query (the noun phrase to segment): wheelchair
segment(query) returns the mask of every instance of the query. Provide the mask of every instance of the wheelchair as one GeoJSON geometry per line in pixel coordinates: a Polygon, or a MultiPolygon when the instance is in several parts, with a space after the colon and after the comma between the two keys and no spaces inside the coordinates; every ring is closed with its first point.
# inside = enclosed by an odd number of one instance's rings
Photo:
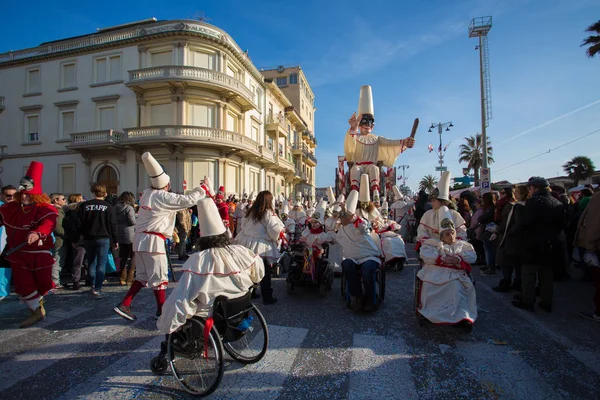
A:
{"type": "Polygon", "coordinates": [[[221,295],[215,299],[212,320],[198,317],[191,318],[175,332],[166,336],[166,340],[161,343],[160,353],[151,360],[150,366],[153,373],[160,376],[170,368],[173,375],[182,388],[188,393],[200,397],[208,396],[216,390],[222,379],[224,372],[223,350],[236,361],[242,364],[252,364],[261,360],[267,352],[269,337],[267,325],[262,314],[251,301],[251,291],[242,297],[233,300],[221,295]],[[213,321],[212,325],[206,321],[213,321]]]}
{"type": "MultiPolygon", "coordinates": [[[[375,310],[379,309],[383,303],[385,299],[386,277],[386,267],[384,261],[380,259],[380,263],[378,268],[376,272],[376,280],[375,278],[376,285],[374,293],[375,298],[374,300],[375,310]]],[[[346,301],[347,306],[350,307],[350,295],[349,291],[347,287],[347,281],[342,268],[341,283],[341,294],[342,298],[346,301]]],[[[363,289],[364,292],[364,286],[363,289]]]]}
{"type": "Polygon", "coordinates": [[[315,265],[315,276],[309,273],[304,272],[305,255],[307,251],[307,247],[305,243],[300,242],[289,246],[292,253],[292,259],[289,268],[286,280],[287,286],[287,293],[292,294],[297,286],[318,286],[320,296],[323,297],[330,291],[333,285],[334,277],[333,268],[327,259],[328,255],[329,243],[322,243],[323,250],[315,265]]]}
{"type": "MultiPolygon", "coordinates": [[[[421,279],[417,275],[419,271],[424,265],[423,260],[419,257],[419,265],[414,271],[413,299],[413,307],[415,314],[416,321],[419,327],[423,327],[428,320],[418,311],[421,307],[421,293],[422,283],[421,279]]],[[[472,274],[473,273],[468,273],[467,275],[472,282],[474,287],[476,283],[472,274]]],[[[472,329],[472,326],[468,329],[469,333],[472,329]]]]}

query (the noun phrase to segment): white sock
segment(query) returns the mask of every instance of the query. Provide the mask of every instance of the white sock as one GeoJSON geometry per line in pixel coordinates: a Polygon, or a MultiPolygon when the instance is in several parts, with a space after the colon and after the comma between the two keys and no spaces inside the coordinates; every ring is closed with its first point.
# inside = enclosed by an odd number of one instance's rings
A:
{"type": "Polygon", "coordinates": [[[40,301],[41,297],[38,297],[33,299],[27,300],[25,300],[25,302],[30,309],[35,311],[39,306],[40,308],[40,301]]]}

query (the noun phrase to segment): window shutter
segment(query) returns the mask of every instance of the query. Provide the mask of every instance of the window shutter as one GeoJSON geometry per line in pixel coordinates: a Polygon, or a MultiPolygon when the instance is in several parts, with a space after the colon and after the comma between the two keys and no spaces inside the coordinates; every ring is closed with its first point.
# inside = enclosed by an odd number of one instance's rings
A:
{"type": "Polygon", "coordinates": [[[40,71],[38,70],[31,70],[33,71],[29,71],[29,93],[41,92],[40,91],[40,71]]]}
{"type": "Polygon", "coordinates": [[[99,83],[106,82],[107,78],[107,63],[106,59],[102,58],[104,59],[97,59],[96,62],[96,82],[99,83]]]}
{"type": "Polygon", "coordinates": [[[68,65],[63,65],[63,86],[64,88],[75,87],[76,85],[75,72],[75,64],[66,64],[68,65]]]}
{"type": "Polygon", "coordinates": [[[110,81],[114,81],[122,79],[121,78],[121,63],[120,56],[112,56],[114,57],[110,57],[110,81]]]}
{"type": "Polygon", "coordinates": [[[74,112],[63,112],[62,115],[62,134],[63,138],[69,138],[69,135],[74,132],[74,112]]]}

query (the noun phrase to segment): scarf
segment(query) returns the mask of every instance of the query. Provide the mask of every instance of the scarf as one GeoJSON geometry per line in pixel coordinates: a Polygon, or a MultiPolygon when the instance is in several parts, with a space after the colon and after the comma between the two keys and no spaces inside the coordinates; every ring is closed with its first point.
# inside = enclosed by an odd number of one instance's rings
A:
{"type": "Polygon", "coordinates": [[[498,225],[501,221],[502,216],[501,215],[504,206],[510,203],[510,199],[509,196],[505,196],[499,200],[498,201],[495,206],[494,221],[498,225]]]}
{"type": "Polygon", "coordinates": [[[324,232],[323,226],[322,225],[316,228],[310,228],[310,233],[313,234],[319,234],[324,232]]]}

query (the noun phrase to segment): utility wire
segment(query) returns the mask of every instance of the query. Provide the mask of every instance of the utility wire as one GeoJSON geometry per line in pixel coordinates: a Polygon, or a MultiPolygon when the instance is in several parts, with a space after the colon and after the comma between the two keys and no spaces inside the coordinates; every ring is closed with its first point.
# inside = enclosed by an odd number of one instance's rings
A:
{"type": "Polygon", "coordinates": [[[573,140],[556,147],[548,150],[545,152],[536,155],[529,158],[508,166],[500,169],[496,170],[496,173],[513,167],[534,159],[566,146],[580,140],[584,138],[592,135],[596,133],[600,132],[600,128],[596,130],[591,132],[577,138],[573,140]]]}

